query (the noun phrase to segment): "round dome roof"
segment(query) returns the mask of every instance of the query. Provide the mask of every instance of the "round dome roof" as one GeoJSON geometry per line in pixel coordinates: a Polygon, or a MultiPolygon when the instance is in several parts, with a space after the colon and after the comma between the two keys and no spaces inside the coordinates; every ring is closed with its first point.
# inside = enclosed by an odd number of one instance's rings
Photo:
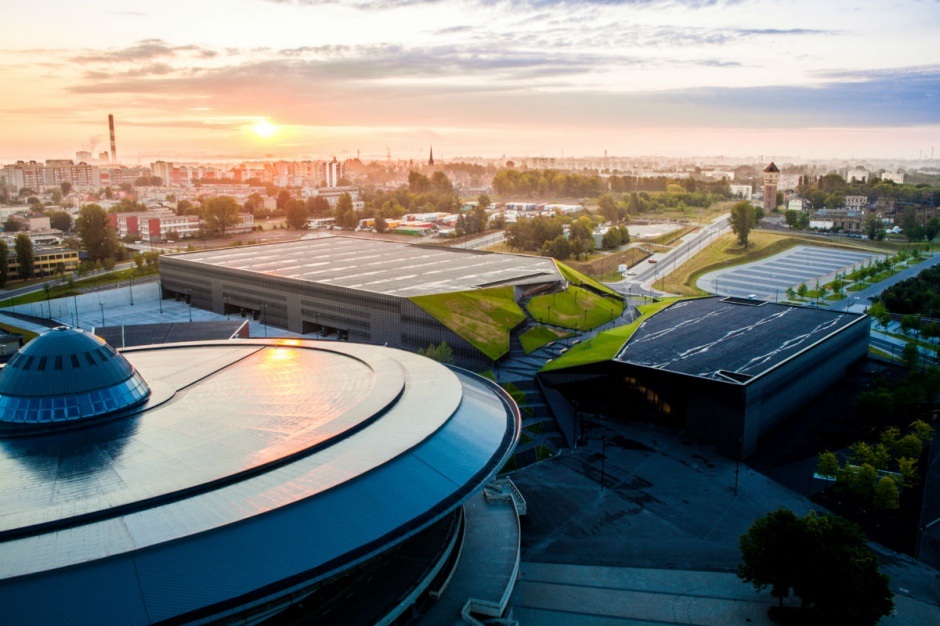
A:
{"type": "Polygon", "coordinates": [[[30,342],[15,355],[0,372],[0,422],[33,425],[67,422],[114,413],[138,404],[149,395],[149,388],[130,363],[102,339],[79,329],[57,327],[39,336],[30,342]]]}

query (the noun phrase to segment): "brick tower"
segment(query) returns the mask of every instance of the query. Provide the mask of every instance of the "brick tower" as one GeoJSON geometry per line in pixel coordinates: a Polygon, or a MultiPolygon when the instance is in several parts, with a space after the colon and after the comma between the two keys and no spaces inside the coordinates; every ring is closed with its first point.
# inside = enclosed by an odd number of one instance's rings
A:
{"type": "Polygon", "coordinates": [[[772,212],[776,206],[777,186],[778,186],[780,171],[772,161],[763,171],[763,209],[765,214],[772,212]]]}

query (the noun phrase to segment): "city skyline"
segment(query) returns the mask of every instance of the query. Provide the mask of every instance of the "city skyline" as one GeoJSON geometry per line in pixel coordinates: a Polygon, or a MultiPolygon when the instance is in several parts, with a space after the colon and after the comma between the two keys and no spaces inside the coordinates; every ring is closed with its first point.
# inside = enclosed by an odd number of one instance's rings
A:
{"type": "Polygon", "coordinates": [[[115,114],[119,160],[127,163],[158,158],[216,159],[295,158],[310,156],[420,158],[433,143],[436,156],[526,154],[553,156],[723,154],[732,157],[787,154],[808,158],[929,158],[940,137],[940,49],[933,42],[940,20],[940,2],[917,0],[867,7],[839,0],[831,3],[700,0],[502,0],[383,0],[243,0],[214,6],[169,0],[145,11],[109,0],[81,4],[15,5],[4,10],[11,28],[0,46],[0,75],[9,86],[0,109],[0,160],[69,158],[82,149],[97,153],[108,149],[107,114],[115,114]]]}

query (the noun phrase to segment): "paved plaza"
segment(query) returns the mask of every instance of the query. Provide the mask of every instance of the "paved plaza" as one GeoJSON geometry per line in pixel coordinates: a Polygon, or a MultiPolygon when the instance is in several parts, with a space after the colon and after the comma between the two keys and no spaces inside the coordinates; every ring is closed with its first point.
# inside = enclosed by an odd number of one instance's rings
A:
{"type": "MultiPolygon", "coordinates": [[[[520,578],[512,599],[514,616],[522,624],[597,626],[603,624],[768,624],[767,607],[776,602],[767,589],[759,593],[734,575],[740,556],[738,540],[755,519],[781,506],[801,515],[821,507],[746,465],[737,465],[710,446],[693,441],[680,430],[644,424],[603,420],[587,423],[581,444],[573,451],[511,474],[526,500],[520,578]]],[[[885,626],[940,624],[940,572],[911,558],[872,544],[880,559],[882,571],[890,576],[897,614],[881,621],[885,626]]]]}
{"type": "Polygon", "coordinates": [[[746,297],[753,296],[759,299],[776,301],[786,299],[786,290],[791,287],[795,289],[802,283],[813,289],[817,280],[821,283],[829,282],[837,273],[849,272],[855,267],[881,256],[873,253],[809,246],[799,246],[764,260],[708,273],[698,279],[697,285],[700,289],[726,296],[746,297]]]}

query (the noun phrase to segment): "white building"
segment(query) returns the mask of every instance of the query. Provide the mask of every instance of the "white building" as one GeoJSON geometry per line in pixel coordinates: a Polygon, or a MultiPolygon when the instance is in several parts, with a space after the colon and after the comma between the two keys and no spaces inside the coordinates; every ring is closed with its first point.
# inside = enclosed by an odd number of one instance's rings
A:
{"type": "Polygon", "coordinates": [[[855,182],[866,182],[870,174],[867,170],[860,168],[854,168],[848,170],[845,178],[846,182],[850,183],[855,182]]]}
{"type": "Polygon", "coordinates": [[[730,191],[731,195],[735,197],[739,197],[743,199],[750,200],[752,196],[753,191],[751,185],[746,185],[739,184],[735,185],[730,185],[730,191]]]}
{"type": "Polygon", "coordinates": [[[888,171],[882,173],[881,177],[883,181],[889,181],[893,182],[897,184],[904,184],[904,174],[900,172],[886,172],[888,171]]]}
{"type": "Polygon", "coordinates": [[[845,207],[850,210],[859,210],[868,205],[868,200],[867,196],[846,196],[845,201],[845,207]]]}

